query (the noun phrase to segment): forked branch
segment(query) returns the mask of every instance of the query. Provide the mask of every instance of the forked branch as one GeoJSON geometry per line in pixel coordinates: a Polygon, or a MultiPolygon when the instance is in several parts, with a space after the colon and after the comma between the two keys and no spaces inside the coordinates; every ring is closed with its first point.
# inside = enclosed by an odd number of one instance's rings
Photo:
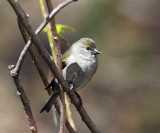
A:
{"type": "MultiPolygon", "coordinates": [[[[21,21],[28,33],[31,37],[31,39],[35,45],[38,50],[40,54],[44,59],[47,63],[52,73],[54,74],[58,81],[61,85],[63,87],[64,91],[66,91],[68,95],[73,102],[74,104],[81,116],[83,121],[84,121],[92,133],[100,133],[99,129],[96,126],[90,118],[83,106],[79,109],[79,100],[74,92],[70,93],[70,87],[66,81],[64,79],[62,75],[59,71],[52,59],[52,58],[47,51],[43,46],[42,43],[39,38],[35,33],[33,29],[28,21],[28,20],[25,13],[17,1],[18,0],[8,0],[11,5],[13,8],[17,16],[20,17],[21,21]]],[[[66,0],[68,1],[70,0],[66,0]]]]}
{"type": "MultiPolygon", "coordinates": [[[[43,82],[46,87],[49,83],[45,74],[39,61],[38,57],[37,57],[35,52],[33,48],[32,49],[32,45],[29,49],[29,51],[33,60],[38,71],[43,82]]],[[[29,38],[28,34],[23,26],[20,22],[18,18],[18,25],[24,40],[26,43],[29,39],[29,38]]],[[[75,133],[74,129],[72,127],[68,121],[67,119],[65,123],[66,125],[66,126],[68,129],[70,133],[75,133]]],[[[59,107],[60,108],[58,103],[59,102],[55,101],[54,105],[59,115],[60,115],[60,111],[59,107]]],[[[52,92],[51,88],[48,88],[49,89],[47,89],[49,96],[52,92]]]]}

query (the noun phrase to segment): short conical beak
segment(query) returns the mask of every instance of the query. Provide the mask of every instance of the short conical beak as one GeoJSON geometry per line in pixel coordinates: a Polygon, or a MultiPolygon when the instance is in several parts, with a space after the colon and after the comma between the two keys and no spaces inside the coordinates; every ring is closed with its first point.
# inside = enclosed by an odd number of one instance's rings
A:
{"type": "Polygon", "coordinates": [[[101,54],[101,52],[97,49],[95,48],[93,53],[96,54],[101,54]]]}

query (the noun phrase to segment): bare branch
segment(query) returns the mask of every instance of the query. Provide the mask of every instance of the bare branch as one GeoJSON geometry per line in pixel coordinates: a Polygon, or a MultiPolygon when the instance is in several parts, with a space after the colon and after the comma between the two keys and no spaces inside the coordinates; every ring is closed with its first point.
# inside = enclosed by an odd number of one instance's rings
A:
{"type": "MultiPolygon", "coordinates": [[[[62,73],[62,66],[61,51],[60,42],[58,36],[55,23],[55,19],[53,16],[50,21],[50,24],[53,37],[55,49],[56,58],[57,66],[60,72],[62,73]]],[[[65,102],[64,93],[62,88],[60,88],[60,98],[61,102],[60,106],[61,104],[60,109],[60,128],[59,133],[64,133],[65,127],[65,113],[66,109],[65,108],[65,102]]],[[[53,8],[51,0],[46,0],[47,8],[50,14],[52,12],[53,8]]]]}
{"type": "Polygon", "coordinates": [[[70,92],[70,87],[67,82],[66,82],[56,66],[52,59],[52,58],[47,51],[43,46],[42,43],[39,38],[35,33],[33,29],[29,23],[25,13],[17,1],[18,0],[8,0],[11,5],[13,8],[15,12],[20,18],[29,35],[30,35],[33,42],[37,48],[39,52],[44,59],[47,63],[53,74],[54,74],[58,81],[66,92],[67,92],[68,95],[73,102],[81,116],[83,121],[84,121],[92,133],[100,133],[99,129],[96,126],[90,118],[83,106],[79,109],[79,100],[74,92],[70,92]]]}
{"type": "MultiPolygon", "coordinates": [[[[49,83],[43,70],[41,64],[40,66],[40,62],[37,56],[36,55],[36,54],[32,46],[30,46],[29,51],[31,56],[38,71],[44,84],[45,84],[46,87],[49,83]]],[[[23,25],[21,23],[19,18],[17,19],[18,21],[18,25],[23,38],[26,44],[27,41],[28,43],[29,37],[29,36],[23,25]]],[[[49,87],[49,92],[52,93],[51,87],[50,89],[49,87]]]]}
{"type": "MultiPolygon", "coordinates": [[[[29,49],[29,51],[33,60],[38,71],[45,86],[47,86],[49,83],[43,70],[40,64],[38,57],[36,56],[36,52],[35,54],[33,47],[32,49],[32,45],[29,49]]],[[[18,18],[18,25],[24,40],[26,43],[29,39],[29,38],[28,34],[23,26],[20,22],[18,18]]],[[[68,121],[67,119],[65,123],[70,133],[75,133],[74,129],[72,127],[68,121]]],[[[60,113],[60,109],[58,108],[60,108],[58,103],[59,102],[55,101],[54,105],[58,113],[59,115],[60,113]]],[[[47,91],[49,95],[52,93],[52,89],[51,88],[47,88],[47,91]]]]}
{"type": "Polygon", "coordinates": [[[14,72],[13,74],[12,71],[14,67],[14,65],[11,65],[7,68],[9,68],[11,75],[13,78],[17,88],[17,95],[19,95],[24,107],[24,110],[26,114],[26,117],[28,121],[30,128],[31,132],[34,133],[38,133],[36,124],[32,113],[31,108],[29,104],[29,101],[27,97],[23,88],[23,87],[20,82],[19,74],[18,72],[15,76],[14,72]]]}
{"type": "MultiPolygon", "coordinates": [[[[51,18],[55,16],[60,10],[69,4],[74,1],[77,1],[75,0],[67,0],[63,2],[56,7],[49,15],[46,19],[46,21],[45,19],[37,29],[35,32],[35,35],[38,35],[42,30],[49,22],[51,18]]],[[[29,40],[25,46],[23,50],[20,55],[19,60],[18,60],[16,65],[13,71],[15,72],[13,73],[19,73],[17,72],[21,70],[21,65],[22,67],[23,62],[28,50],[31,45],[31,40],[29,40]]],[[[19,16],[18,14],[21,12],[25,13],[24,12],[22,8],[21,8],[19,4],[18,5],[16,8],[12,8],[16,11],[18,11],[17,14],[17,16],[19,16]]],[[[28,19],[28,15],[23,16],[26,18],[24,19],[28,19]]],[[[12,6],[12,2],[9,1],[11,0],[8,0],[10,3],[12,6]]],[[[18,1],[15,1],[16,4],[18,1]]]]}

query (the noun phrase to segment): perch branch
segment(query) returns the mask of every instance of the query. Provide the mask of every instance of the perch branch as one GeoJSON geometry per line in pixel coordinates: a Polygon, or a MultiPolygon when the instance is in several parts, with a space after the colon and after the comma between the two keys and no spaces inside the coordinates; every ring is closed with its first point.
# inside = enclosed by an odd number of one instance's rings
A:
{"type": "MultiPolygon", "coordinates": [[[[29,49],[29,51],[33,60],[38,71],[45,86],[47,86],[49,83],[45,74],[40,64],[39,60],[36,55],[36,52],[35,54],[33,47],[32,49],[32,45],[29,49]]],[[[28,34],[22,24],[21,25],[19,18],[18,20],[18,25],[24,40],[26,43],[29,39],[29,38],[28,34]]],[[[68,121],[67,119],[65,123],[70,133],[75,133],[74,129],[72,127],[68,121]]],[[[58,113],[59,114],[60,114],[59,105],[57,101],[54,103],[54,105],[58,113]]],[[[51,88],[47,88],[47,91],[49,95],[52,93],[52,89],[51,88]]]]}
{"type": "Polygon", "coordinates": [[[79,100],[75,93],[71,92],[70,91],[70,87],[67,82],[66,82],[56,66],[52,59],[52,58],[47,51],[43,46],[43,45],[39,38],[35,33],[33,29],[29,23],[25,13],[17,1],[18,0],[8,0],[11,5],[13,8],[16,14],[16,15],[20,17],[22,23],[26,29],[29,35],[30,35],[33,42],[37,48],[40,54],[44,59],[47,63],[53,74],[54,74],[58,81],[66,92],[67,92],[68,95],[73,102],[74,104],[81,116],[83,121],[84,121],[92,133],[100,133],[99,129],[98,129],[89,116],[83,106],[79,109],[79,100]]]}
{"type": "MultiPolygon", "coordinates": [[[[60,42],[58,36],[56,27],[55,22],[55,17],[52,17],[50,21],[50,25],[53,37],[54,42],[54,46],[55,50],[57,66],[60,72],[62,73],[62,66],[61,51],[60,42]]],[[[61,99],[60,106],[60,128],[59,133],[64,133],[65,127],[65,103],[64,92],[62,88],[60,88],[60,101],[61,99]]],[[[52,3],[51,0],[46,0],[47,10],[48,8],[49,13],[51,13],[53,9],[52,3]]]]}

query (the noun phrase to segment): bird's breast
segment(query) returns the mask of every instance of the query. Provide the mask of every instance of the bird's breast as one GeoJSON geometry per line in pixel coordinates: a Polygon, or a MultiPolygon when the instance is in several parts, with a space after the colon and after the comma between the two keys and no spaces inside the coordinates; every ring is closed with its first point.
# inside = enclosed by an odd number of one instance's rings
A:
{"type": "Polygon", "coordinates": [[[91,58],[87,58],[74,56],[70,56],[70,58],[68,58],[67,64],[71,64],[76,62],[89,77],[90,79],[90,75],[92,77],[95,72],[97,68],[98,63],[97,58],[98,57],[91,58]]]}

